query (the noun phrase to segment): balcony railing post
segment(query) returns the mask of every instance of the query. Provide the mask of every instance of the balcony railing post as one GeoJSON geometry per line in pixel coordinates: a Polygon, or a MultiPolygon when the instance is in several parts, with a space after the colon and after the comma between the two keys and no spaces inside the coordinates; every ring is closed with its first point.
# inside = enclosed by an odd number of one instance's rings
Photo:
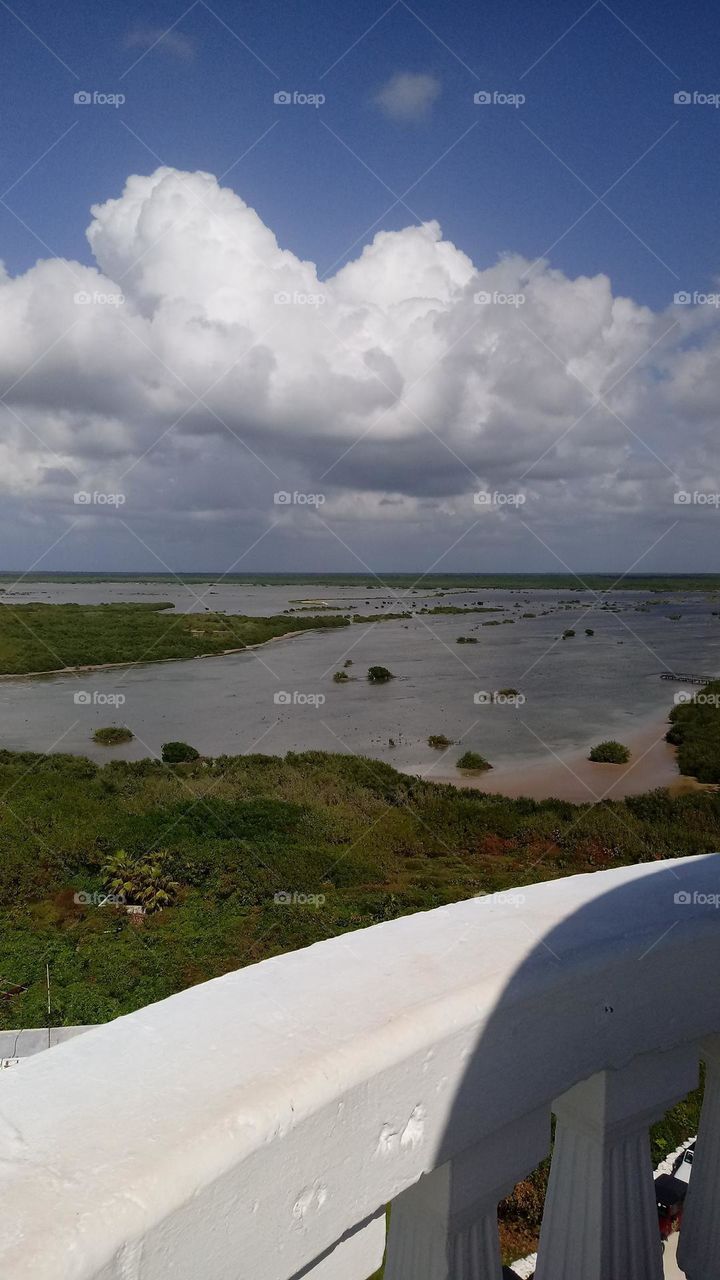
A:
{"type": "Polygon", "coordinates": [[[548,1108],[542,1108],[505,1127],[454,1159],[427,1174],[392,1202],[384,1280],[501,1280],[502,1272],[500,1257],[497,1215],[497,1204],[548,1152],[550,1136],[548,1108]]]}
{"type": "Polygon", "coordinates": [[[689,1280],[720,1280],[720,1035],[713,1035],[702,1044],[701,1055],[707,1064],[704,1097],[695,1155],[683,1215],[678,1250],[678,1262],[689,1280]]]}
{"type": "Polygon", "coordinates": [[[662,1280],[663,1264],[647,1126],[694,1087],[697,1081],[697,1052],[690,1046],[664,1053],[642,1055],[621,1069],[603,1071],[572,1088],[554,1104],[557,1124],[552,1165],[540,1240],[536,1280],[662,1280]]]}

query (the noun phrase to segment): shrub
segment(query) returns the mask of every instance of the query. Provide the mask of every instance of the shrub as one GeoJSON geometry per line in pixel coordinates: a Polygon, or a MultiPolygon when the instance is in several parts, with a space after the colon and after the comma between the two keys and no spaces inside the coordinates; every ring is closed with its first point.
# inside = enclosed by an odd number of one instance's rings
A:
{"type": "Polygon", "coordinates": [[[576,633],[574,629],[566,629],[563,633],[563,639],[570,638],[574,637],[576,633]]]}
{"type": "Polygon", "coordinates": [[[200,753],[194,748],[188,744],[178,741],[172,741],[163,744],[161,750],[161,758],[164,763],[172,764],[190,762],[198,759],[200,753]]]}
{"type": "Polygon", "coordinates": [[[456,643],[461,644],[474,644],[478,643],[478,639],[474,637],[462,636],[458,636],[456,642],[456,643]]]}
{"type": "Polygon", "coordinates": [[[607,740],[598,744],[591,749],[589,756],[590,760],[596,762],[619,764],[628,762],[630,758],[630,753],[627,747],[615,740],[607,740]]]}
{"type": "Polygon", "coordinates": [[[490,769],[492,767],[486,759],[478,753],[468,750],[456,761],[456,767],[460,769],[478,771],[490,769]]]}
{"type": "Polygon", "coordinates": [[[93,736],[93,740],[98,743],[104,745],[116,745],[127,742],[132,740],[134,736],[131,730],[125,726],[109,726],[95,730],[93,736]]]}
{"type": "Polygon", "coordinates": [[[442,749],[451,746],[453,741],[443,734],[435,734],[429,736],[427,741],[429,746],[438,749],[442,749]]]}
{"type": "Polygon", "coordinates": [[[146,857],[134,857],[123,850],[118,850],[101,869],[109,892],[121,898],[129,905],[142,906],[147,914],[159,911],[173,903],[179,889],[179,884],[171,879],[165,869],[166,851],[158,850],[146,857]]]}
{"type": "Polygon", "coordinates": [[[593,629],[591,628],[586,628],[584,633],[588,636],[592,636],[595,634],[593,629]]]}
{"type": "Polygon", "coordinates": [[[341,683],[349,681],[349,677],[345,671],[341,670],[334,673],[333,678],[334,683],[341,683]]]}
{"type": "Polygon", "coordinates": [[[375,665],[368,668],[367,677],[370,682],[377,683],[387,682],[395,676],[384,666],[375,665]]]}

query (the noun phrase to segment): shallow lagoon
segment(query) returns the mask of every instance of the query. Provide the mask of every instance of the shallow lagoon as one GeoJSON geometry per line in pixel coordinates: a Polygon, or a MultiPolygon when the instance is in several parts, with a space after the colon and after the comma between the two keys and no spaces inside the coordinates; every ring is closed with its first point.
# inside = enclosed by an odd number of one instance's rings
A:
{"type": "MultiPolygon", "coordinates": [[[[431,615],[286,638],[254,651],[217,658],[134,666],[77,675],[0,681],[0,741],[5,748],[80,752],[99,760],[155,755],[167,739],[187,740],[205,754],[301,750],[352,751],[387,760],[397,767],[420,772],[437,765],[439,753],[427,746],[428,735],[441,733],[486,756],[496,767],[547,758],[548,751],[563,754],[606,736],[623,737],[666,715],[678,687],[658,678],[665,667],[711,675],[717,671],[720,619],[711,616],[717,602],[709,595],[659,599],[646,593],[619,592],[609,599],[620,611],[603,610],[590,592],[484,590],[483,604],[503,610],[497,614],[431,615]],[[135,741],[113,749],[92,742],[94,728],[124,722],[136,733],[135,741]],[[475,692],[517,687],[527,699],[523,706],[475,704],[475,692]],[[367,667],[380,662],[397,676],[385,686],[371,686],[365,678],[367,667]],[[334,684],[331,676],[350,658],[349,683],[334,684]],[[514,625],[484,626],[490,619],[515,618],[514,625]],[[472,636],[479,643],[457,645],[458,635],[472,636]],[[75,694],[90,694],[91,703],[77,705],[75,694]],[[126,701],[117,709],[107,700],[121,695],[126,701]],[[290,704],[275,702],[279,693],[292,695],[290,704]],[[566,628],[576,629],[575,638],[559,639],[566,628]]],[[[477,590],[395,596],[385,588],[220,585],[216,587],[139,583],[26,583],[4,597],[8,604],[30,601],[94,603],[116,600],[172,600],[179,610],[211,608],[231,613],[275,614],[304,598],[325,601],[337,612],[397,612],[409,606],[467,605],[478,600],[477,590]]],[[[441,772],[449,772],[460,749],[447,754],[441,772]]]]}

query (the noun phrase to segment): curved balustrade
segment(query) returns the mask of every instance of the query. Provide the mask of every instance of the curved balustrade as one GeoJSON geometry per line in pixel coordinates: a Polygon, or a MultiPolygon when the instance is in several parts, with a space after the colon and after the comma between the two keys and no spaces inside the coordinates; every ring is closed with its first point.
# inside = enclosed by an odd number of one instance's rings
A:
{"type": "Polygon", "coordinates": [[[538,1264],[537,1280],[660,1280],[662,1270],[647,1132],[649,1122],[695,1086],[702,1041],[712,1065],[681,1247],[689,1280],[720,1280],[720,1051],[720,913],[720,854],[574,877],[477,899],[373,927],[235,972],[86,1033],[3,1073],[0,1082],[0,1274],[19,1280],[345,1280],[365,1280],[380,1263],[385,1243],[385,1204],[393,1201],[386,1280],[499,1280],[496,1202],[548,1152],[551,1110],[559,1120],[538,1264]]]}

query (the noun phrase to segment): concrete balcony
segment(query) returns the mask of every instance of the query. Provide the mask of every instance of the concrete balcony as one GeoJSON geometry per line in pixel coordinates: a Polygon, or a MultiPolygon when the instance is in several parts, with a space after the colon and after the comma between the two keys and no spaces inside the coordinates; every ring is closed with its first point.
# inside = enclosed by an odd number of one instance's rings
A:
{"type": "Polygon", "coordinates": [[[558,1118],[553,1163],[537,1266],[537,1280],[660,1280],[663,1274],[647,1125],[697,1084],[700,1054],[708,1059],[707,1091],[678,1259],[690,1280],[720,1279],[720,1020],[720,854],[568,878],[392,921],[234,972],[29,1057],[0,1076],[0,1274],[16,1280],[347,1280],[365,1280],[381,1263],[386,1243],[385,1206],[392,1202],[385,1280],[500,1280],[496,1204],[549,1150],[551,1112],[558,1118]]]}

